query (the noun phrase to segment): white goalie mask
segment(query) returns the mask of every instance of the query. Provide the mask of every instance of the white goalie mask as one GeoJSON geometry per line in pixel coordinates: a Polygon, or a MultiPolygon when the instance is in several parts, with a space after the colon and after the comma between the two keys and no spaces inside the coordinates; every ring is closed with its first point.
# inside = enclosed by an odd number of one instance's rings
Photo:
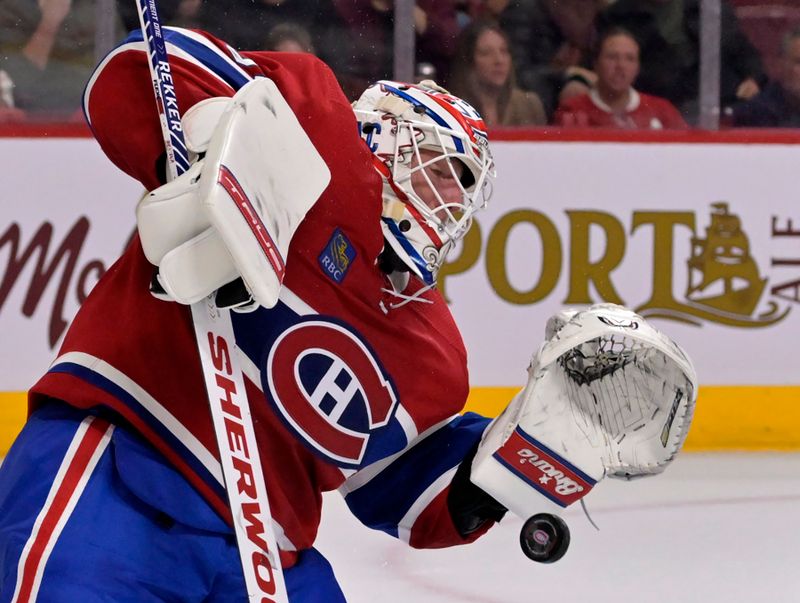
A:
{"type": "Polygon", "coordinates": [[[384,179],[382,225],[385,237],[399,258],[427,285],[433,285],[438,271],[451,247],[469,230],[474,212],[486,206],[495,174],[484,123],[477,111],[466,102],[451,95],[431,81],[414,84],[380,80],[367,89],[353,105],[361,136],[374,154],[376,168],[384,179]],[[448,182],[446,191],[436,182],[448,182]]]}

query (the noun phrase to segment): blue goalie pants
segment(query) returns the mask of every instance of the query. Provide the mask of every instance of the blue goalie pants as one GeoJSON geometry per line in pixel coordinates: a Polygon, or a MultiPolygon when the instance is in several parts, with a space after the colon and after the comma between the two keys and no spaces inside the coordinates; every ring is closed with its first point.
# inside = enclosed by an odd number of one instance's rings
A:
{"type": "MultiPolygon", "coordinates": [[[[55,402],[33,413],[0,467],[0,603],[68,603],[243,602],[248,600],[233,532],[196,491],[157,452],[131,432],[106,421],[55,402]]],[[[291,603],[336,603],[345,601],[329,563],[314,548],[300,552],[297,564],[284,573],[291,603]]]]}

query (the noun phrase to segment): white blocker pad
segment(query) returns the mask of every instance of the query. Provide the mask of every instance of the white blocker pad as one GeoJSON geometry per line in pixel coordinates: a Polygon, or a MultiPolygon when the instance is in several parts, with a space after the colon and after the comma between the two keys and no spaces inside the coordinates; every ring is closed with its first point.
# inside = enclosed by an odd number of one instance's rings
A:
{"type": "Polygon", "coordinates": [[[209,228],[211,223],[201,210],[197,196],[199,176],[203,166],[202,161],[192,165],[189,170],[177,178],[145,194],[137,205],[136,212],[137,226],[145,255],[151,264],[160,266],[164,258],[173,250],[209,228]]]}
{"type": "Polygon", "coordinates": [[[213,97],[197,103],[182,117],[182,125],[187,147],[191,153],[192,165],[185,173],[144,195],[136,207],[137,225],[145,254],[150,263],[159,266],[170,252],[211,228],[210,221],[200,206],[199,193],[199,178],[205,163],[197,157],[206,150],[223,114],[233,100],[228,97],[213,97]]]}
{"type": "Polygon", "coordinates": [[[202,161],[197,161],[186,173],[145,195],[137,206],[137,226],[144,253],[150,263],[159,266],[159,281],[170,298],[184,304],[195,303],[240,275],[221,238],[211,226],[207,215],[202,211],[198,197],[199,177],[204,165],[202,161]]]}
{"type": "Polygon", "coordinates": [[[256,301],[266,307],[272,307],[277,301],[285,269],[285,260],[291,240],[299,224],[330,182],[330,171],[275,84],[267,78],[257,78],[240,89],[224,113],[210,141],[200,179],[199,197],[211,223],[222,239],[236,266],[256,301]]]}
{"type": "Polygon", "coordinates": [[[528,383],[486,431],[472,465],[471,480],[520,517],[526,518],[549,507],[566,507],[583,497],[605,476],[628,479],[662,472],[685,441],[695,405],[697,385],[693,366],[682,349],[636,314],[622,307],[604,304],[582,312],[564,314],[549,322],[550,339],[543,344],[531,362],[528,383]]]}

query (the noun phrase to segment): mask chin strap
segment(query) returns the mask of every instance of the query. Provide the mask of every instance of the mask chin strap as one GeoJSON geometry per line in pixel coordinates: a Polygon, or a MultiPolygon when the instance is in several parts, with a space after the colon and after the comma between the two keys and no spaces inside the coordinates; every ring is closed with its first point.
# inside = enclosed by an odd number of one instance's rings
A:
{"type": "MultiPolygon", "coordinates": [[[[432,304],[433,301],[422,296],[428,291],[435,287],[435,283],[423,287],[411,295],[407,295],[392,288],[393,289],[381,288],[382,292],[393,296],[401,300],[397,303],[392,303],[388,304],[388,309],[382,300],[379,305],[384,313],[388,313],[389,310],[397,309],[411,302],[416,301],[422,303],[432,304]]],[[[395,283],[390,276],[390,281],[394,287],[395,283]]]]}
{"type": "Polygon", "coordinates": [[[392,296],[400,300],[398,303],[389,303],[388,307],[382,300],[378,303],[381,309],[386,315],[391,310],[399,308],[413,301],[417,301],[423,303],[433,303],[432,301],[421,296],[434,287],[435,283],[430,284],[423,287],[411,295],[407,295],[401,292],[406,289],[410,279],[410,273],[407,271],[394,270],[386,274],[392,286],[391,290],[387,288],[382,288],[381,292],[392,296]]]}

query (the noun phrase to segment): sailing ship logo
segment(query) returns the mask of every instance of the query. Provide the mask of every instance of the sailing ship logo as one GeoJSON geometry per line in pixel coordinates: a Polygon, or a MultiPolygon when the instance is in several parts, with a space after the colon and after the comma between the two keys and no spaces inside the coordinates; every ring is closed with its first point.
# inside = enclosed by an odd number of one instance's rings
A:
{"type": "Polygon", "coordinates": [[[685,296],[689,301],[725,312],[749,317],[755,311],[768,279],[760,277],[758,267],[750,252],[749,240],[741,226],[741,220],[737,215],[730,213],[727,202],[712,203],[711,222],[706,229],[706,238],[691,237],[692,253],[687,262],[689,273],[688,284],[685,296]]]}
{"type": "Polygon", "coordinates": [[[655,296],[636,311],[646,318],[661,318],[685,323],[700,327],[705,321],[740,328],[760,328],[772,325],[784,319],[790,311],[788,304],[779,304],[775,299],[765,295],[768,279],[761,275],[760,269],[751,253],[750,243],[739,216],[731,212],[727,202],[720,201],[711,204],[710,223],[705,229],[705,236],[692,235],[691,240],[691,253],[686,261],[687,271],[687,284],[683,301],[669,295],[655,296]]]}

